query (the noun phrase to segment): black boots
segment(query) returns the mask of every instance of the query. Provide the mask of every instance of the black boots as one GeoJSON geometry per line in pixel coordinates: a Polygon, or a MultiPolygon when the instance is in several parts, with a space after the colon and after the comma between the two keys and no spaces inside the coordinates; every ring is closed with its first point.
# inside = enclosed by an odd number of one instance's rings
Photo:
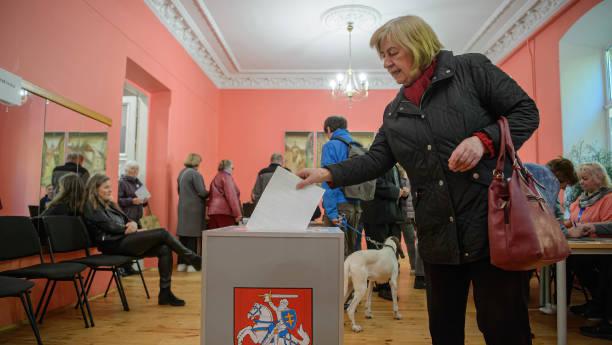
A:
{"type": "Polygon", "coordinates": [[[193,266],[197,271],[201,271],[202,261],[202,257],[192,252],[184,256],[185,260],[187,261],[189,265],[193,266]]]}
{"type": "Polygon", "coordinates": [[[170,288],[162,288],[158,296],[158,304],[160,305],[181,306],[185,306],[185,301],[177,297],[171,292],[170,288]]]}
{"type": "Polygon", "coordinates": [[[426,287],[425,277],[423,276],[415,276],[414,285],[414,289],[425,289],[426,287]]]}

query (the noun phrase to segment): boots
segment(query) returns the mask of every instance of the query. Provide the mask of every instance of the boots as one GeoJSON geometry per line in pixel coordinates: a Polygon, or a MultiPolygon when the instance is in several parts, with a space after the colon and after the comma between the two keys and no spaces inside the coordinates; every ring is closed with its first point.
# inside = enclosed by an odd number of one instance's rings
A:
{"type": "Polygon", "coordinates": [[[170,289],[171,288],[161,288],[160,292],[158,296],[158,304],[160,305],[181,306],[185,306],[185,301],[175,296],[170,289]]]}

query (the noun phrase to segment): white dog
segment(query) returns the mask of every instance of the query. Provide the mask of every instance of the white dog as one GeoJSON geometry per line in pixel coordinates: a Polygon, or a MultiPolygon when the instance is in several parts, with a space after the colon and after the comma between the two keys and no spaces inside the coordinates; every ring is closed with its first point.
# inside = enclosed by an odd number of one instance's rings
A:
{"type": "Polygon", "coordinates": [[[346,258],[344,264],[344,301],[346,301],[353,290],[355,295],[346,311],[352,323],[352,330],[355,332],[361,332],[363,328],[355,323],[354,315],[357,307],[367,290],[367,294],[365,318],[372,318],[371,307],[371,299],[374,282],[381,284],[389,282],[392,294],[394,318],[400,320],[401,316],[398,309],[397,296],[397,279],[399,271],[398,256],[405,257],[397,237],[394,236],[387,238],[382,249],[376,250],[362,250],[353,253],[346,258]]]}

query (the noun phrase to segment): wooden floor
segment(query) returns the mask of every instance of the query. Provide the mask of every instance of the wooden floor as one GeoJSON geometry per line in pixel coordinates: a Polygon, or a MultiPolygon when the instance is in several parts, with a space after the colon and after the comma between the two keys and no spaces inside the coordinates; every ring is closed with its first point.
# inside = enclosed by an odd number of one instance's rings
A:
{"type": "MultiPolygon", "coordinates": [[[[43,340],[46,345],[85,344],[120,344],[133,345],[140,344],[193,345],[200,344],[199,336],[200,324],[200,273],[175,273],[173,280],[173,289],[176,294],[187,301],[187,306],[182,308],[158,306],[156,301],[158,277],[156,271],[147,271],[146,276],[149,287],[152,291],[152,299],[147,300],[138,276],[124,278],[131,309],[128,313],[123,311],[116,291],[107,298],[95,298],[91,303],[96,327],[85,329],[79,313],[71,307],[49,312],[41,329],[43,340]]],[[[344,345],[371,344],[407,344],[411,345],[430,344],[424,290],[412,290],[413,277],[409,275],[407,264],[402,266],[400,277],[400,310],[404,320],[392,320],[391,303],[377,297],[373,299],[373,319],[365,320],[363,316],[363,307],[358,309],[357,320],[364,328],[363,333],[353,333],[345,317],[344,345]]],[[[533,280],[531,319],[532,330],[535,334],[534,345],[556,345],[556,315],[545,315],[537,311],[537,287],[533,280]]],[[[5,330],[0,332],[0,344],[36,344],[29,325],[25,323],[17,327],[5,330]]],[[[585,345],[610,344],[610,342],[581,336],[578,332],[578,327],[584,324],[585,320],[569,315],[568,343],[585,345]]],[[[466,344],[484,344],[483,338],[476,327],[474,304],[470,301],[468,308],[466,326],[466,344]]]]}

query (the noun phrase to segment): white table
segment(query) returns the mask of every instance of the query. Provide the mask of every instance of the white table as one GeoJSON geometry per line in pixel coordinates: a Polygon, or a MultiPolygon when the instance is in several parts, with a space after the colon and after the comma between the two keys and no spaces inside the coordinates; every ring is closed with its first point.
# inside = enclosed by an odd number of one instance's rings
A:
{"type": "MultiPolygon", "coordinates": [[[[557,294],[557,345],[567,345],[567,311],[566,268],[566,261],[564,260],[556,264],[556,276],[557,282],[556,286],[557,294]]],[[[599,255],[612,254],[612,240],[602,239],[597,241],[591,241],[569,240],[572,255],[599,255]]]]}

